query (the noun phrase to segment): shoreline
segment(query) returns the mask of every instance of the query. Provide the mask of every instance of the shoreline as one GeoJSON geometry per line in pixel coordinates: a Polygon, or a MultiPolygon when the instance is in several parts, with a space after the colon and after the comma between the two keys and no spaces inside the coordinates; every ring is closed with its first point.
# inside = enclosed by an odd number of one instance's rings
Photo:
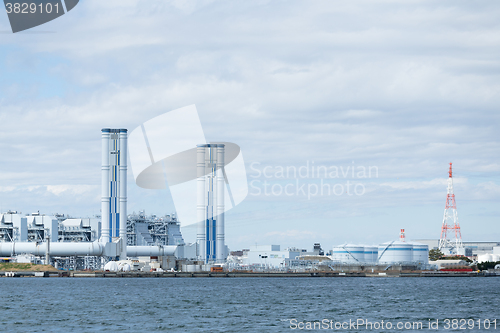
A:
{"type": "Polygon", "coordinates": [[[364,273],[362,272],[300,272],[296,273],[288,272],[215,272],[109,272],[97,271],[93,272],[79,271],[62,271],[58,272],[50,271],[16,271],[10,272],[0,272],[0,278],[7,277],[63,277],[86,278],[237,278],[246,277],[287,278],[310,277],[330,277],[334,278],[357,277],[385,278],[406,277],[500,277],[499,273],[473,272],[445,272],[441,271],[405,272],[364,273]]]}

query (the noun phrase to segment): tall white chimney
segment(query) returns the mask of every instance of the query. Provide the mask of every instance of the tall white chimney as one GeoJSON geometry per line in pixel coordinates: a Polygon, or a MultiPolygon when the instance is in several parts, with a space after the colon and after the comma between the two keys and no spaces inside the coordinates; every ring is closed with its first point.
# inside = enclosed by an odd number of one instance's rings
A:
{"type": "Polygon", "coordinates": [[[200,260],[206,263],[224,262],[225,258],[224,215],[224,197],[225,193],[224,162],[225,145],[221,144],[203,144],[197,146],[197,218],[198,222],[197,241],[200,249],[198,253],[200,260]]]}
{"type": "Polygon", "coordinates": [[[101,241],[105,243],[113,241],[113,238],[121,238],[121,246],[118,251],[120,259],[126,259],[126,254],[127,236],[126,232],[127,214],[127,129],[111,129],[107,128],[102,130],[102,195],[101,204],[102,234],[101,241]]]}
{"type": "Polygon", "coordinates": [[[216,260],[218,263],[222,263],[226,260],[225,249],[224,210],[224,198],[225,192],[224,187],[225,183],[224,172],[224,162],[225,144],[217,144],[217,169],[216,173],[217,177],[217,185],[216,218],[216,260]]]}
{"type": "Polygon", "coordinates": [[[198,222],[197,235],[197,241],[199,249],[198,254],[199,258],[205,262],[206,254],[206,214],[205,195],[206,197],[205,188],[205,145],[198,145],[197,148],[197,218],[198,222]]]}
{"type": "Polygon", "coordinates": [[[122,247],[120,257],[121,261],[126,259],[127,233],[127,166],[127,129],[120,129],[119,132],[119,236],[122,240],[122,247]]]}
{"type": "Polygon", "coordinates": [[[111,238],[110,233],[110,155],[110,129],[102,129],[102,155],[101,182],[102,180],[101,189],[102,194],[101,201],[101,242],[105,243],[110,242],[111,238]]]}

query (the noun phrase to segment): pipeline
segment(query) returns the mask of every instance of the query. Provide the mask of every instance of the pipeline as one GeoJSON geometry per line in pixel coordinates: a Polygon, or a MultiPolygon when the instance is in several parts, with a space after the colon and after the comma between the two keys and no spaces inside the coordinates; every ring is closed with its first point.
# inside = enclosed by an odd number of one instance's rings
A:
{"type": "Polygon", "coordinates": [[[174,256],[177,246],[127,246],[127,257],[148,256],[174,256]]]}
{"type": "MultiPolygon", "coordinates": [[[[50,243],[50,248],[49,252],[50,256],[106,256],[105,243],[97,242],[82,242],[78,243],[54,242],[50,243]]],[[[12,256],[22,254],[31,254],[37,256],[45,256],[47,252],[47,243],[31,242],[0,242],[0,256],[12,256]]],[[[174,256],[177,246],[127,246],[127,254],[130,257],[145,256],[174,256]]]]}
{"type": "MultiPolygon", "coordinates": [[[[52,242],[50,245],[50,250],[49,252],[51,256],[102,256],[104,253],[104,244],[97,242],[66,243],[61,242],[52,242]]],[[[0,244],[0,256],[8,256],[20,254],[32,254],[36,256],[45,256],[47,251],[47,243],[31,242],[4,242],[0,244]]]]}

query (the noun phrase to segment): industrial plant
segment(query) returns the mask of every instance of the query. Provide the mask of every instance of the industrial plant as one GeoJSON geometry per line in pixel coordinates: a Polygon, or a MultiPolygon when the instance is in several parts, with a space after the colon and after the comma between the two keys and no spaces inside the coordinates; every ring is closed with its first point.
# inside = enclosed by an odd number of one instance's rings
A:
{"type": "MultiPolygon", "coordinates": [[[[398,239],[375,245],[346,244],[335,246],[325,253],[319,244],[315,244],[312,253],[305,249],[291,248],[281,249],[280,245],[257,245],[237,251],[230,252],[225,243],[225,188],[226,182],[225,163],[225,145],[220,143],[200,144],[196,147],[197,199],[197,234],[195,243],[185,242],[180,230],[180,222],[175,214],[161,216],[147,215],[145,211],[127,213],[127,129],[112,129],[106,128],[102,130],[101,205],[101,215],[90,218],[76,218],[58,214],[50,217],[39,212],[24,215],[16,211],[9,211],[0,215],[0,254],[3,260],[48,264],[62,270],[85,270],[162,272],[169,271],[197,272],[202,271],[222,271],[263,272],[267,271],[294,272],[321,270],[342,272],[347,271],[428,270],[437,268],[429,260],[429,248],[436,248],[448,255],[479,255],[462,243],[453,191],[452,166],[450,162],[447,198],[442,227],[441,239],[434,244],[427,241],[406,241],[405,232],[402,228],[398,239]]],[[[499,243],[492,244],[490,257],[500,253],[499,243]]]]}

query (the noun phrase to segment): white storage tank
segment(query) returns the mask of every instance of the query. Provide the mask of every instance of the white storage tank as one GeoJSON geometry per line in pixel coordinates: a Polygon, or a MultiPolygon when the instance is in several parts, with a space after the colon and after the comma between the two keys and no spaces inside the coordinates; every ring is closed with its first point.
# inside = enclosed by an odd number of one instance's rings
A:
{"type": "Polygon", "coordinates": [[[405,242],[398,241],[388,242],[378,245],[378,263],[395,263],[412,262],[413,258],[412,251],[413,253],[413,245],[405,242]]]}
{"type": "Polygon", "coordinates": [[[187,264],[186,267],[186,271],[189,272],[197,272],[201,271],[201,265],[187,264]]]}
{"type": "Polygon", "coordinates": [[[376,246],[364,246],[364,262],[367,263],[375,263],[377,262],[378,254],[378,247],[376,246]]]}
{"type": "Polygon", "coordinates": [[[412,242],[413,250],[413,257],[412,261],[416,263],[423,264],[428,264],[428,259],[429,249],[428,245],[420,243],[414,242],[412,242]]]}
{"type": "Polygon", "coordinates": [[[109,261],[111,262],[106,263],[103,270],[113,272],[117,272],[119,269],[118,263],[114,261],[109,261]]]}
{"type": "Polygon", "coordinates": [[[341,262],[345,260],[345,256],[347,253],[343,248],[342,246],[336,246],[332,248],[331,259],[336,262],[341,262]]]}
{"type": "Polygon", "coordinates": [[[477,258],[478,263],[487,262],[491,262],[493,259],[493,255],[491,254],[485,253],[487,254],[478,255],[478,260],[477,258]]]}
{"type": "Polygon", "coordinates": [[[335,261],[345,263],[364,263],[365,259],[364,247],[359,245],[347,244],[345,245],[337,246],[332,249],[332,260],[335,261]]]}

